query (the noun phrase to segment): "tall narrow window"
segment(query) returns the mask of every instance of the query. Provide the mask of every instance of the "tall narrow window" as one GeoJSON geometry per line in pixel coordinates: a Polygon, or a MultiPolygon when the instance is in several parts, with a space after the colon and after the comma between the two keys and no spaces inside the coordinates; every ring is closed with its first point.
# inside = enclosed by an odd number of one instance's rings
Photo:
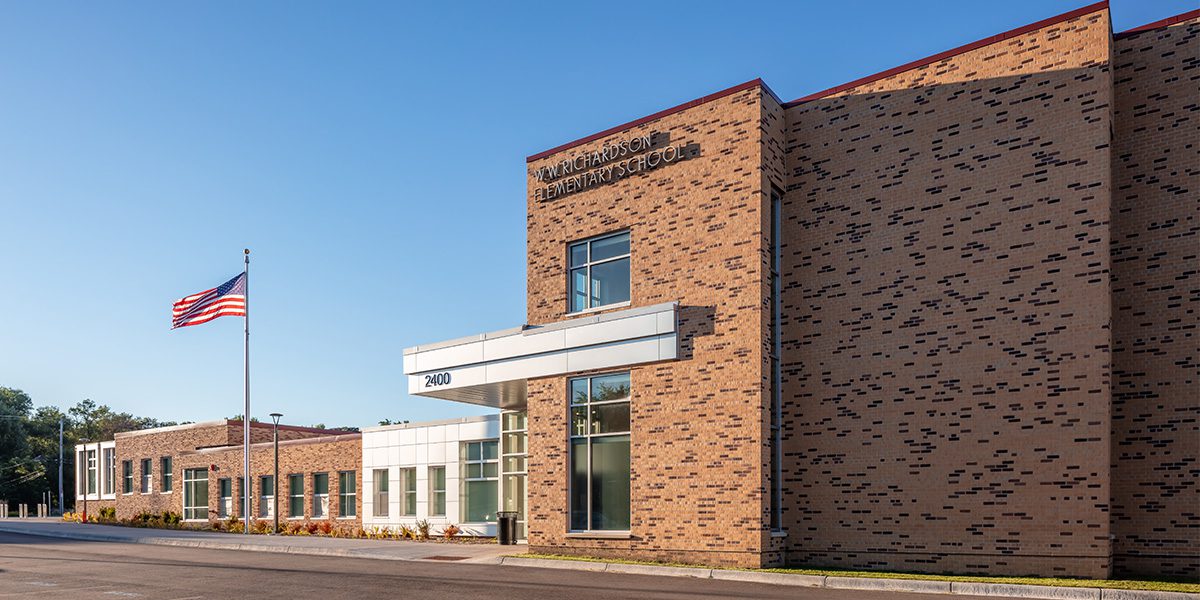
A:
{"type": "Polygon", "coordinates": [[[596,530],[628,531],[630,527],[630,373],[621,373],[570,380],[570,492],[571,529],[579,531],[596,530]]]}
{"type": "Polygon", "coordinates": [[[102,452],[102,461],[104,470],[102,480],[102,486],[103,494],[107,495],[111,495],[115,493],[116,470],[115,455],[115,448],[105,448],[102,452]]]}
{"type": "Polygon", "coordinates": [[[161,457],[160,462],[161,492],[171,492],[173,485],[173,461],[171,457],[161,457]]]}
{"type": "Polygon", "coordinates": [[[152,489],[152,459],[141,459],[141,480],[140,493],[145,494],[151,493],[152,489]]]}
{"type": "Polygon", "coordinates": [[[356,516],[356,502],[357,498],[356,489],[356,472],[352,471],[343,471],[339,472],[338,483],[338,514],[339,518],[352,518],[356,516]]]}
{"type": "Polygon", "coordinates": [[[313,473],[313,488],[312,517],[314,519],[327,517],[329,513],[329,478],[328,473],[313,473]]]}
{"type": "Polygon", "coordinates": [[[498,441],[493,440],[463,443],[460,448],[464,483],[460,486],[462,497],[462,521],[472,523],[495,521],[498,502],[498,478],[499,474],[498,441]]]}
{"type": "Polygon", "coordinates": [[[388,479],[389,475],[387,469],[375,469],[373,472],[373,516],[378,517],[387,517],[389,513],[389,483],[388,479]]]}
{"type": "Polygon", "coordinates": [[[183,519],[188,520],[208,520],[208,471],[205,467],[196,469],[185,469],[183,473],[184,496],[183,501],[183,519]]]}
{"type": "Polygon", "coordinates": [[[445,516],[446,512],[446,469],[443,465],[442,466],[429,467],[428,473],[430,490],[430,503],[429,516],[445,516]]]}
{"type": "Polygon", "coordinates": [[[221,519],[225,519],[233,514],[233,509],[232,486],[230,478],[222,478],[218,480],[219,498],[218,514],[221,519]]]}
{"type": "Polygon", "coordinates": [[[133,460],[124,460],[122,463],[122,476],[123,480],[122,487],[122,492],[125,494],[132,494],[134,485],[133,464],[133,460]]]}
{"type": "Polygon", "coordinates": [[[568,249],[569,312],[576,312],[630,301],[630,233],[626,231],[571,244],[568,249]]]}
{"type": "Polygon", "coordinates": [[[780,274],[781,254],[782,201],[779,193],[773,190],[771,197],[771,266],[770,311],[771,325],[770,330],[771,398],[770,431],[771,439],[770,466],[771,488],[770,526],[772,530],[780,530],[782,526],[782,446],[781,442],[782,424],[782,383],[781,366],[782,344],[781,319],[781,278],[780,274]]]}
{"type": "Polygon", "coordinates": [[[288,514],[288,519],[298,519],[304,517],[304,476],[301,474],[291,474],[288,479],[289,483],[288,488],[289,497],[288,514]]]}
{"type": "Polygon", "coordinates": [[[237,501],[236,514],[243,518],[246,518],[248,513],[246,505],[247,491],[244,477],[237,477],[237,483],[238,499],[237,501]]]}
{"type": "Polygon", "coordinates": [[[401,494],[400,499],[400,516],[415,516],[417,503],[417,485],[416,468],[401,468],[399,473],[401,494]]]}
{"type": "Polygon", "coordinates": [[[86,450],[86,493],[93,496],[97,491],[97,482],[98,472],[96,450],[86,450]]]}
{"type": "Polygon", "coordinates": [[[273,475],[260,476],[260,484],[259,517],[270,518],[274,518],[274,486],[275,484],[273,475]]]}

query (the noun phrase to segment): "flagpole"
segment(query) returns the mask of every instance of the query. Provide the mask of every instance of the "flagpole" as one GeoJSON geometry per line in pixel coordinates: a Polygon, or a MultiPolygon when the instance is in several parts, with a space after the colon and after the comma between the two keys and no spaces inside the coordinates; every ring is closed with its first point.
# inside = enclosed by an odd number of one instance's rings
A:
{"type": "Polygon", "coordinates": [[[251,531],[250,522],[250,497],[252,481],[250,474],[250,444],[251,440],[250,427],[251,414],[250,410],[249,355],[249,304],[248,281],[249,258],[250,250],[244,248],[245,262],[244,272],[245,312],[244,378],[243,444],[244,454],[244,476],[242,488],[243,495],[243,522],[244,534],[249,535],[251,531]]]}

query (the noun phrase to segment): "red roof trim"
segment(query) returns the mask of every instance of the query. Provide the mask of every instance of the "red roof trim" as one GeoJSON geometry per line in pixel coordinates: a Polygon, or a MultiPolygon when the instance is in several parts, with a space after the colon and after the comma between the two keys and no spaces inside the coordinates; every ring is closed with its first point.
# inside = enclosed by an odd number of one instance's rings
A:
{"type": "Polygon", "coordinates": [[[1200,8],[1177,15],[1120,32],[1115,34],[1114,38],[1120,39],[1128,36],[1147,31],[1163,28],[1193,19],[1200,18],[1200,8]]]}
{"type": "Polygon", "coordinates": [[[968,44],[896,67],[885,71],[802,97],[784,104],[786,108],[821,98],[895,75],[909,70],[928,65],[973,50],[993,44],[1052,25],[1108,8],[1108,0],[1096,3],[968,44]]]}
{"type": "Polygon", "coordinates": [[[752,80],[676,106],[655,113],[638,119],[550,149],[527,157],[527,163],[535,161],[577,146],[603,138],[626,129],[632,128],[705,103],[748,89],[760,86],[778,102],[782,103],[779,99],[761,79],[757,78],[752,80]]]}

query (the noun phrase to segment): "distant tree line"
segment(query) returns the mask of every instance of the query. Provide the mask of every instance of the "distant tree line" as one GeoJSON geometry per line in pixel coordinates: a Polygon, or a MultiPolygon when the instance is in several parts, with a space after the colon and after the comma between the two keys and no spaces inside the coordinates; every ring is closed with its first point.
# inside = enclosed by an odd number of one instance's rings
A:
{"type": "Polygon", "coordinates": [[[75,479],[74,474],[74,445],[85,439],[92,441],[112,440],[115,433],[171,425],[178,423],[113,411],[110,407],[85,399],[63,412],[56,406],[42,406],[34,408],[32,399],[23,391],[0,386],[0,498],[10,502],[32,504],[40,501],[44,492],[48,490],[58,497],[59,421],[63,421],[63,465],[64,493],[68,508],[73,504],[75,479]]]}

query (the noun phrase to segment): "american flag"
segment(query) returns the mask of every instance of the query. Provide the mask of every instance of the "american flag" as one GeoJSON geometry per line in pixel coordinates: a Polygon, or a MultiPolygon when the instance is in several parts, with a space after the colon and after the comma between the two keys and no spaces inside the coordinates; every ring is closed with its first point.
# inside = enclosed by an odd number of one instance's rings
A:
{"type": "Polygon", "coordinates": [[[182,327],[202,324],[222,316],[246,316],[246,288],[245,273],[241,273],[232,279],[217,287],[182,298],[173,303],[172,329],[182,327]]]}

